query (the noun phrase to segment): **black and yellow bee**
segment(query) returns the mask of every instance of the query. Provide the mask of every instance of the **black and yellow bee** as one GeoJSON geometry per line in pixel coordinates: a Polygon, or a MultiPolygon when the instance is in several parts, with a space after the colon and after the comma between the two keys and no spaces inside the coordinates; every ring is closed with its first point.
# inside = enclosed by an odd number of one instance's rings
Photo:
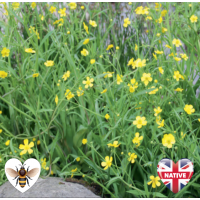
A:
{"type": "Polygon", "coordinates": [[[15,188],[17,185],[19,180],[19,184],[22,188],[25,187],[27,181],[28,186],[30,187],[28,179],[33,180],[30,178],[32,178],[39,172],[39,168],[35,168],[29,171],[29,167],[31,166],[29,166],[26,171],[23,164],[22,166],[21,164],[21,167],[19,171],[18,172],[18,168],[15,166],[17,171],[16,171],[11,168],[6,168],[6,172],[7,172],[9,176],[14,177],[14,179],[12,180],[18,179],[16,180],[16,184],[15,188]]]}

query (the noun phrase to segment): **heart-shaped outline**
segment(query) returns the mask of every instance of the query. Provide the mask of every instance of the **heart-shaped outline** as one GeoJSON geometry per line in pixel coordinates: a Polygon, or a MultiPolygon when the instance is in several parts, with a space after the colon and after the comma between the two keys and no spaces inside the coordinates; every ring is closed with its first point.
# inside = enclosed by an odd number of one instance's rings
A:
{"type": "Polygon", "coordinates": [[[174,193],[178,193],[184,187],[185,187],[192,177],[194,172],[194,167],[192,161],[186,158],[183,158],[178,161],[176,162],[178,163],[174,163],[173,160],[166,158],[160,160],[157,166],[157,171],[158,175],[163,183],[165,184],[168,189],[169,189],[174,193]],[[179,174],[175,173],[175,172],[179,172],[179,168],[181,168],[181,172],[183,173],[179,174]],[[171,168],[171,172],[170,169],[166,169],[168,164],[169,167],[171,164],[174,165],[168,168],[171,168]],[[180,181],[179,183],[179,179],[185,180],[181,182],[180,181]],[[174,176],[174,178],[171,178],[171,176],[174,176]],[[178,166],[181,164],[182,164],[182,166],[178,166]],[[179,176],[180,177],[178,179],[177,176],[179,176]],[[168,173],[168,174],[166,173],[167,171],[168,173]],[[168,178],[165,177],[168,176],[168,178]],[[180,178],[181,175],[182,178],[180,178]],[[187,176],[186,177],[186,178],[183,177],[187,176]],[[164,164],[166,163],[167,165],[164,164]],[[183,162],[180,162],[181,161],[183,162]]]}
{"type": "Polygon", "coordinates": [[[24,167],[27,172],[27,167],[29,173],[30,171],[35,168],[40,170],[36,170],[36,174],[34,174],[34,176],[27,178],[27,175],[25,180],[26,180],[24,188],[19,185],[19,179],[17,178],[13,178],[13,177],[9,175],[11,175],[11,171],[13,172],[13,176],[16,171],[17,173],[17,168],[19,172],[22,165],[21,161],[15,158],[12,158],[7,161],[5,165],[5,171],[8,181],[19,191],[23,193],[25,192],[33,186],[39,177],[40,175],[41,167],[39,162],[35,159],[31,158],[26,160],[23,164],[24,167]],[[11,170],[8,171],[8,167],[9,168],[13,169],[15,172],[11,170]],[[27,180],[28,178],[28,182],[27,180]],[[18,183],[17,181],[18,179],[18,183]],[[29,186],[28,184],[29,182],[29,186]],[[30,178],[32,179],[29,179],[30,178]]]}

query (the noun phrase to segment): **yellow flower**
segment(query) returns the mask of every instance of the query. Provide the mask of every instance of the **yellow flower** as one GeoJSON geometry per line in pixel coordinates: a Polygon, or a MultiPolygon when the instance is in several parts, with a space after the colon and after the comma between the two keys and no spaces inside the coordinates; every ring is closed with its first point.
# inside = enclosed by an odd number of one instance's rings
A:
{"type": "Polygon", "coordinates": [[[177,47],[181,46],[182,45],[180,40],[178,39],[173,39],[172,44],[173,44],[177,47]]]}
{"type": "Polygon", "coordinates": [[[0,133],[2,133],[2,131],[4,130],[0,129],[0,133]]]}
{"type": "Polygon", "coordinates": [[[132,2],[127,3],[130,5],[132,5],[132,2]]]}
{"type": "Polygon", "coordinates": [[[58,96],[56,94],[55,100],[56,106],[58,102],[58,96]]]}
{"type": "Polygon", "coordinates": [[[128,161],[131,161],[129,162],[134,163],[136,158],[137,158],[137,155],[134,153],[131,154],[129,151],[128,155],[129,155],[128,161]]]}
{"type": "Polygon", "coordinates": [[[141,60],[139,57],[135,62],[135,66],[138,68],[139,66],[140,68],[146,66],[146,59],[141,60]]]}
{"type": "Polygon", "coordinates": [[[158,20],[158,23],[162,23],[162,18],[161,16],[158,20]]]}
{"type": "Polygon", "coordinates": [[[124,20],[124,24],[123,25],[125,28],[129,26],[127,25],[130,25],[130,21],[129,18],[125,18],[124,20]]]}
{"type": "Polygon", "coordinates": [[[168,55],[171,56],[169,57],[174,56],[173,52],[170,54],[168,55]]]}
{"type": "Polygon", "coordinates": [[[76,160],[78,163],[80,161],[80,157],[77,157],[76,160]]]}
{"type": "Polygon", "coordinates": [[[68,88],[65,93],[65,97],[69,100],[74,97],[74,94],[72,93],[71,92],[68,88]]]}
{"type": "Polygon", "coordinates": [[[119,50],[119,46],[116,46],[116,50],[119,50]]]}
{"type": "Polygon", "coordinates": [[[165,134],[163,138],[162,137],[162,142],[163,146],[166,146],[168,148],[172,148],[172,145],[175,144],[175,137],[171,134],[165,134]]]}
{"type": "Polygon", "coordinates": [[[167,44],[164,46],[170,49],[173,48],[167,44]]]}
{"type": "Polygon", "coordinates": [[[166,13],[167,15],[167,10],[163,10],[162,12],[161,10],[161,16],[164,17],[165,17],[166,13]]]}
{"type": "Polygon", "coordinates": [[[50,60],[47,61],[43,64],[47,67],[50,67],[54,65],[54,61],[50,60]]]}
{"type": "Polygon", "coordinates": [[[39,76],[39,73],[35,73],[31,76],[34,78],[39,76]]]}
{"type": "Polygon", "coordinates": [[[111,72],[107,71],[109,72],[103,72],[103,74],[108,74],[103,77],[105,78],[109,78],[113,76],[111,75],[115,72],[111,72]]]}
{"type": "Polygon", "coordinates": [[[157,55],[153,53],[154,58],[157,60],[157,55]]]}
{"type": "Polygon", "coordinates": [[[15,2],[13,3],[12,4],[12,8],[15,10],[19,8],[20,4],[21,3],[15,2]]]}
{"type": "Polygon", "coordinates": [[[82,11],[85,7],[83,6],[81,6],[82,11]]]}
{"type": "Polygon", "coordinates": [[[107,120],[110,118],[109,114],[106,114],[105,117],[107,120]]]}
{"type": "Polygon", "coordinates": [[[155,8],[157,9],[162,6],[160,3],[155,3],[155,8]]]}
{"type": "Polygon", "coordinates": [[[66,8],[62,8],[64,9],[61,9],[57,12],[61,15],[59,16],[62,17],[66,16],[66,8]]]}
{"type": "Polygon", "coordinates": [[[136,45],[135,43],[135,51],[137,51],[138,47],[137,43],[136,45]]]}
{"type": "Polygon", "coordinates": [[[94,80],[92,77],[91,79],[88,77],[86,77],[86,81],[84,81],[81,83],[85,84],[85,88],[92,87],[93,87],[93,83],[91,83],[95,81],[94,80]]]}
{"type": "Polygon", "coordinates": [[[68,80],[66,79],[70,77],[70,71],[67,71],[67,73],[66,71],[62,77],[63,80],[64,78],[64,81],[68,80]]]}
{"type": "Polygon", "coordinates": [[[184,91],[182,90],[184,89],[178,88],[176,89],[175,90],[175,91],[180,92],[184,91]]]}
{"type": "Polygon", "coordinates": [[[49,170],[49,167],[46,167],[45,170],[49,170]]]}
{"type": "Polygon", "coordinates": [[[72,2],[68,4],[70,7],[70,9],[75,10],[77,6],[78,5],[74,2],[72,2]]]}
{"type": "Polygon", "coordinates": [[[4,71],[0,71],[0,78],[6,78],[8,75],[8,73],[4,71]]]}
{"type": "Polygon", "coordinates": [[[81,52],[81,55],[85,56],[89,55],[89,52],[85,49],[84,48],[81,52]]]}
{"type": "Polygon", "coordinates": [[[95,62],[95,59],[91,59],[90,62],[92,64],[96,63],[95,62]]]}
{"type": "Polygon", "coordinates": [[[132,65],[132,68],[135,69],[136,65],[135,60],[134,62],[134,58],[131,58],[128,63],[128,66],[132,65]]]}
{"type": "Polygon", "coordinates": [[[163,51],[156,50],[155,53],[158,54],[163,54],[163,51]]]}
{"type": "Polygon", "coordinates": [[[106,50],[107,50],[107,51],[112,48],[113,48],[113,45],[111,44],[109,45],[108,46],[106,50]]]}
{"type": "Polygon", "coordinates": [[[33,141],[32,143],[31,141],[29,145],[28,143],[28,139],[25,139],[24,141],[24,145],[22,144],[20,144],[19,149],[23,149],[24,150],[20,152],[20,155],[26,154],[28,150],[29,155],[30,154],[33,153],[33,150],[31,149],[34,145],[33,141]]]}
{"type": "Polygon", "coordinates": [[[136,14],[142,14],[143,8],[143,6],[139,6],[141,7],[137,7],[135,10],[136,14]]]}
{"type": "Polygon", "coordinates": [[[34,3],[33,1],[31,4],[32,9],[35,9],[36,5],[35,1],[34,3]]]}
{"type": "Polygon", "coordinates": [[[40,144],[40,140],[38,140],[37,143],[38,146],[40,144]]]}
{"type": "Polygon", "coordinates": [[[150,73],[143,73],[143,76],[141,77],[141,81],[144,82],[145,86],[147,86],[150,81],[151,83],[152,79],[152,78],[150,73]]]}
{"type": "Polygon", "coordinates": [[[133,78],[132,80],[131,78],[131,84],[128,84],[129,88],[129,92],[133,93],[138,86],[138,82],[135,81],[137,80],[133,78]]]}
{"type": "MultiPolygon", "coordinates": [[[[156,88],[156,89],[149,92],[149,94],[156,94],[156,93],[158,90],[158,88],[156,88]]],[[[153,88],[155,88],[155,86],[150,87],[153,88]]],[[[148,87],[148,89],[149,89],[149,88],[148,87]]]]}
{"type": "Polygon", "coordinates": [[[83,146],[84,145],[87,143],[87,139],[83,139],[82,142],[83,146]]]}
{"type": "Polygon", "coordinates": [[[84,90],[83,92],[82,87],[79,87],[79,90],[77,90],[77,94],[79,97],[83,95],[84,94],[84,90]]]}
{"type": "Polygon", "coordinates": [[[140,142],[143,138],[143,136],[139,136],[139,132],[137,132],[136,131],[135,136],[132,141],[135,145],[136,143],[138,147],[140,144],[140,142]]]}
{"type": "Polygon", "coordinates": [[[146,118],[144,117],[137,116],[135,121],[133,121],[133,124],[138,126],[136,127],[139,128],[139,129],[143,127],[141,126],[145,126],[147,123],[146,118]]]}
{"type": "Polygon", "coordinates": [[[112,143],[106,144],[109,146],[107,147],[112,147],[116,148],[119,147],[120,144],[118,144],[118,141],[114,141],[112,145],[112,143]]]}
{"type": "Polygon", "coordinates": [[[174,60],[179,61],[181,60],[181,58],[175,57],[174,56],[174,60]]]}
{"type": "Polygon", "coordinates": [[[27,48],[26,47],[25,52],[30,53],[35,53],[37,51],[35,51],[31,48],[27,48]]]}
{"type": "Polygon", "coordinates": [[[161,37],[159,36],[162,34],[158,33],[156,35],[157,37],[161,37]]]}
{"type": "Polygon", "coordinates": [[[49,10],[52,14],[55,12],[56,12],[56,7],[52,6],[51,6],[49,10]]]}
{"type": "Polygon", "coordinates": [[[7,140],[5,144],[7,146],[9,146],[10,142],[10,140],[7,140]]]}
{"type": "Polygon", "coordinates": [[[162,27],[162,33],[163,33],[167,32],[167,28],[162,27]]]}
{"type": "Polygon", "coordinates": [[[175,81],[179,81],[180,77],[181,79],[181,73],[180,75],[179,71],[174,71],[174,75],[173,78],[177,80],[175,81]]]}
{"type": "Polygon", "coordinates": [[[117,73],[117,82],[118,86],[121,82],[124,82],[122,80],[123,76],[122,75],[118,75],[117,73]]]}
{"type": "Polygon", "coordinates": [[[151,16],[147,16],[146,19],[147,20],[152,20],[152,17],[151,16]]]}
{"type": "Polygon", "coordinates": [[[184,76],[181,75],[181,79],[185,80],[183,79],[185,79],[184,76]]]}
{"type": "Polygon", "coordinates": [[[186,61],[188,60],[188,58],[186,54],[181,54],[183,53],[180,54],[182,58],[186,61]]]}
{"type": "Polygon", "coordinates": [[[5,47],[4,47],[2,51],[1,50],[2,57],[8,57],[10,52],[10,50],[5,47]]]}
{"type": "Polygon", "coordinates": [[[101,162],[101,166],[104,167],[104,170],[108,169],[108,167],[111,167],[113,159],[113,157],[106,156],[105,158],[105,162],[101,162]]]}
{"type": "Polygon", "coordinates": [[[150,180],[147,184],[149,185],[152,184],[152,187],[155,188],[156,188],[157,185],[158,187],[162,184],[159,182],[160,178],[159,176],[155,177],[152,175],[151,177],[150,175],[151,182],[150,180]]]}
{"type": "Polygon", "coordinates": [[[41,18],[42,22],[44,20],[44,16],[42,14],[41,18]]]}
{"type": "Polygon", "coordinates": [[[190,21],[193,23],[197,22],[198,18],[197,16],[193,15],[190,17],[190,21]]]}
{"type": "Polygon", "coordinates": [[[32,142],[36,141],[36,138],[31,139],[34,141],[32,142]]]}
{"type": "Polygon", "coordinates": [[[158,107],[154,109],[155,114],[153,115],[156,116],[163,111],[162,110],[160,107],[158,107]]]}
{"type": "Polygon", "coordinates": [[[46,167],[46,158],[42,159],[41,158],[42,164],[42,168],[45,169],[46,167]]]}
{"type": "Polygon", "coordinates": [[[70,34],[70,31],[67,31],[67,34],[70,34]]]}
{"type": "Polygon", "coordinates": [[[189,115],[195,112],[195,110],[192,105],[190,105],[186,104],[184,108],[185,112],[187,112],[188,115],[189,113],[189,115]]]}
{"type": "Polygon", "coordinates": [[[107,89],[105,89],[100,93],[102,94],[107,92],[107,89]]]}
{"type": "Polygon", "coordinates": [[[89,38],[88,38],[84,40],[83,44],[85,45],[89,43],[89,38]]]}
{"type": "Polygon", "coordinates": [[[89,20],[89,24],[94,27],[97,27],[97,25],[95,21],[89,20]]]}
{"type": "Polygon", "coordinates": [[[55,174],[54,173],[52,169],[51,171],[51,175],[55,174]]]}
{"type": "Polygon", "coordinates": [[[83,22],[84,28],[87,34],[89,34],[88,30],[88,26],[83,22]]]}

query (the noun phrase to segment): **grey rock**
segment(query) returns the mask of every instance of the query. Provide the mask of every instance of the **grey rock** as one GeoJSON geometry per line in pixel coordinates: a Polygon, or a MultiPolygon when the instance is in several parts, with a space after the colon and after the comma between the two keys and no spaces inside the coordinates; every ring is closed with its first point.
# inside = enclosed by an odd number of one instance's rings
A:
{"type": "Polygon", "coordinates": [[[99,196],[95,195],[93,192],[86,188],[82,185],[76,183],[66,182],[61,178],[53,177],[49,177],[45,179],[43,179],[39,178],[37,181],[30,189],[23,193],[20,192],[11,185],[9,181],[4,184],[0,187],[0,198],[29,198],[38,198],[36,197],[47,198],[75,198],[99,198],[99,196]],[[59,183],[61,182],[62,184],[59,183]]]}

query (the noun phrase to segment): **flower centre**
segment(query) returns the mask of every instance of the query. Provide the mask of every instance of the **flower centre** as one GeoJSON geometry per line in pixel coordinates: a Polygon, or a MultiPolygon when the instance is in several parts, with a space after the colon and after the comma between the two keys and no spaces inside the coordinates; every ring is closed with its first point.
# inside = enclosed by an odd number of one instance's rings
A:
{"type": "Polygon", "coordinates": [[[170,144],[171,144],[171,140],[168,140],[167,143],[170,144]]]}
{"type": "Polygon", "coordinates": [[[30,149],[29,146],[30,145],[25,145],[25,148],[23,149],[27,150],[30,149]]]}
{"type": "Polygon", "coordinates": [[[90,80],[87,80],[86,83],[88,85],[90,85],[90,80]]]}

